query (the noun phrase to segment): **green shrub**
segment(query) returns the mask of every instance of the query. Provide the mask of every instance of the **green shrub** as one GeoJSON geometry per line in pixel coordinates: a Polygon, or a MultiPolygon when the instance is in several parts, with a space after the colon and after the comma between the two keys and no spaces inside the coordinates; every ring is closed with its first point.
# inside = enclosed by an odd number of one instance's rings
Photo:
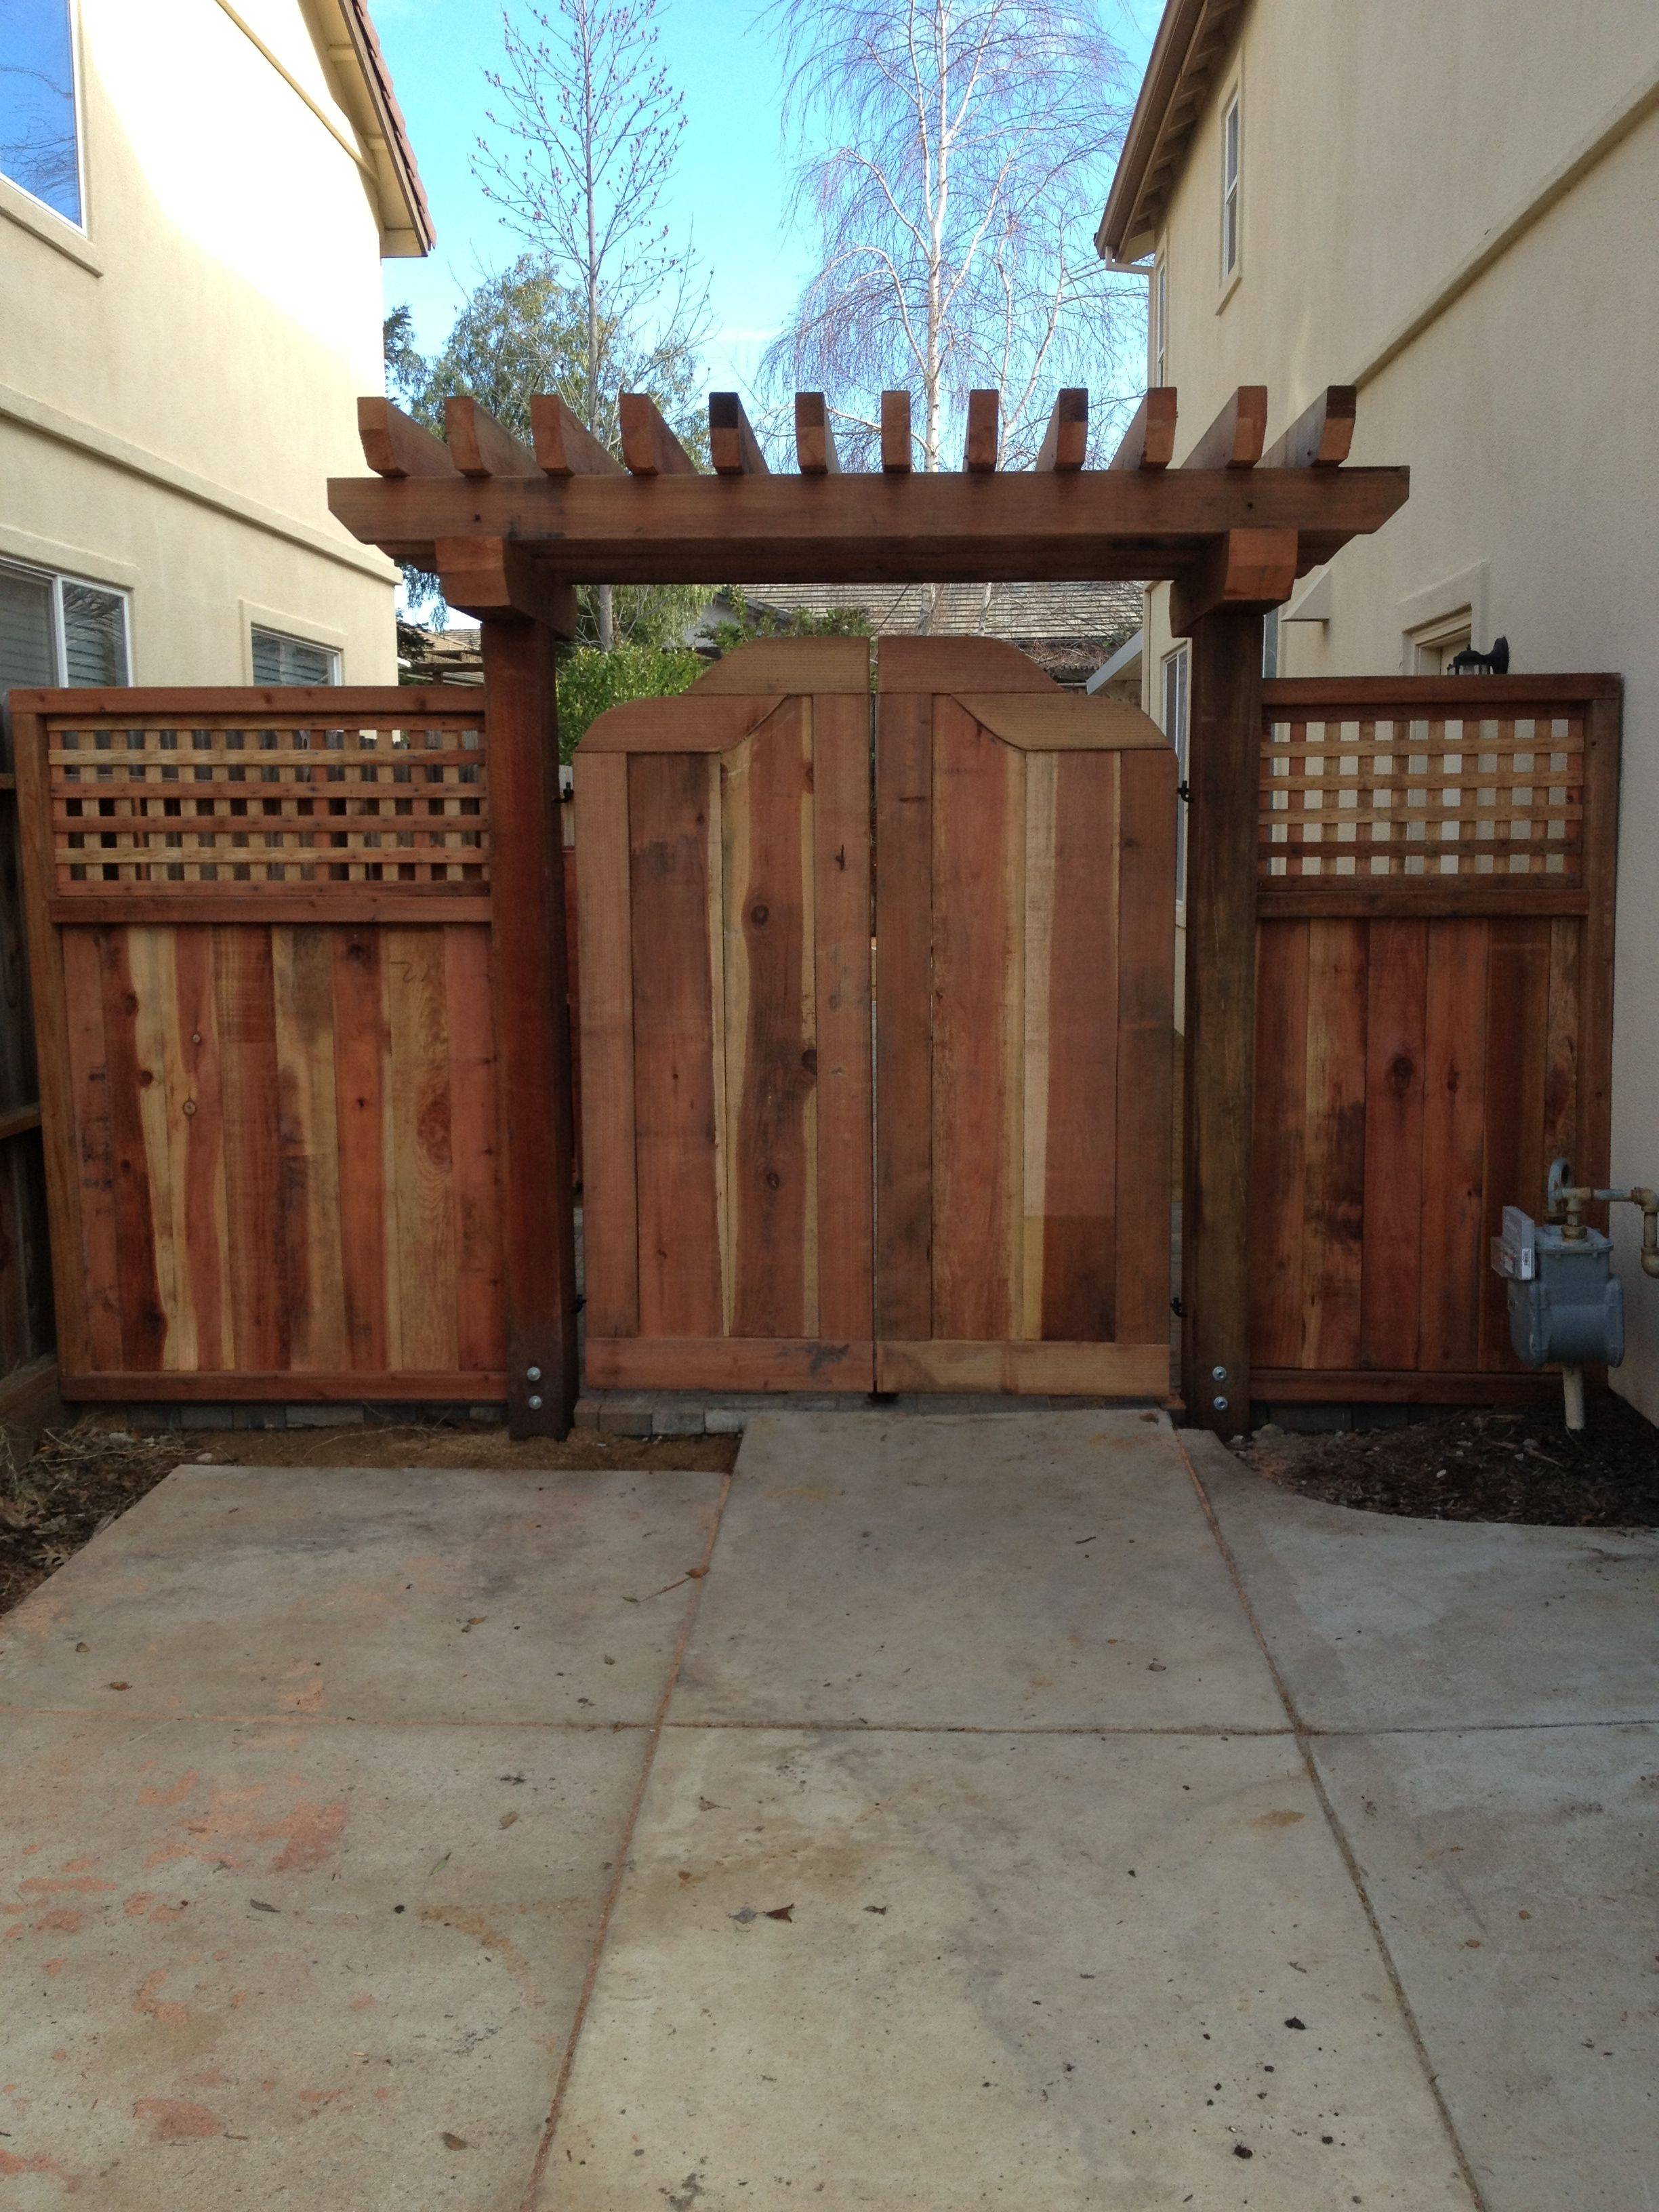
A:
{"type": "Polygon", "coordinates": [[[708,664],[694,651],[685,648],[664,648],[622,642],[608,653],[580,647],[560,661],[557,674],[557,704],[562,759],[568,761],[578,741],[598,715],[613,706],[635,698],[671,696],[685,690],[708,664]]]}

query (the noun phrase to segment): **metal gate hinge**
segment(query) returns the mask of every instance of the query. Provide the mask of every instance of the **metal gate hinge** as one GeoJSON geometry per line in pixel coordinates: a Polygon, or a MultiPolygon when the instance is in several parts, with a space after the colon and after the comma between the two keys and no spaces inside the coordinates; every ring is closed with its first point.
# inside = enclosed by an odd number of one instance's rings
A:
{"type": "Polygon", "coordinates": [[[1180,1319],[1185,1319],[1185,1308],[1182,1299],[1178,1295],[1170,1298],[1170,1306],[1172,1315],[1180,1319]]]}
{"type": "Polygon", "coordinates": [[[1190,789],[1188,782],[1183,780],[1178,782],[1176,787],[1176,794],[1178,800],[1190,804],[1190,789]]]}

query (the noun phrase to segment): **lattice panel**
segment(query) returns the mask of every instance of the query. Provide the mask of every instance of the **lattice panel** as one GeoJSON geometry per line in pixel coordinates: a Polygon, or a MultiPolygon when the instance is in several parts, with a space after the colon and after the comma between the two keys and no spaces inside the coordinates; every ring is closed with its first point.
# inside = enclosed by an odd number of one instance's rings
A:
{"type": "Polygon", "coordinates": [[[263,711],[256,720],[204,717],[205,726],[52,726],[48,754],[58,892],[106,895],[112,886],[173,896],[239,886],[254,894],[310,886],[379,884],[441,895],[485,889],[489,880],[489,795],[482,719],[414,717],[397,726],[327,727],[263,711]]]}
{"type": "Polygon", "coordinates": [[[1444,710],[1391,719],[1384,713],[1358,720],[1272,720],[1265,732],[1261,762],[1259,864],[1261,875],[1272,878],[1547,876],[1576,883],[1582,874],[1583,723],[1580,712],[1511,712],[1474,719],[1444,710]]]}

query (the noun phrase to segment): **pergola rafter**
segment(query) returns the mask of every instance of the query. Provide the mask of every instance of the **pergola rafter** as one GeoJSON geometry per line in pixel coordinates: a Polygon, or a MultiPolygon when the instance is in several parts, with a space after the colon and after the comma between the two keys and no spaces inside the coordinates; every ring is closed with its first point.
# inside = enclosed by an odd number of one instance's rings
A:
{"type": "Polygon", "coordinates": [[[1346,466],[1356,424],[1354,390],[1331,386],[1269,446],[1267,388],[1243,386],[1183,451],[1174,388],[1149,391],[1106,467],[1088,467],[1089,394],[1061,391],[1032,469],[1000,469],[999,396],[970,394],[961,472],[917,472],[908,392],[882,395],[878,470],[843,468],[823,393],[795,395],[795,472],[771,467],[737,394],[710,396],[711,474],[700,469],[647,395],[622,395],[620,464],[552,394],[532,400],[528,447],[466,398],[446,403],[447,441],[434,438],[379,397],[358,403],[369,477],[332,480],[330,507],[356,538],[438,572],[449,603],[482,618],[496,788],[514,797],[496,812],[495,863],[502,924],[495,957],[511,1328],[509,1395],[515,1427],[563,1432],[575,1388],[564,929],[560,840],[550,827],[556,726],[550,636],[574,635],[578,583],[1171,581],[1171,626],[1192,640],[1187,899],[1183,1393],[1193,1416],[1228,1434],[1249,1421],[1249,1223],[1261,616],[1289,598],[1296,578],[1387,521],[1408,495],[1405,468],[1346,466]]]}
{"type": "Polygon", "coordinates": [[[1242,386],[1176,468],[1176,393],[1168,386],[1149,392],[1106,468],[1088,469],[1089,394],[1079,388],[1060,392],[1034,468],[1000,470],[997,394],[970,394],[963,469],[958,473],[915,471],[908,393],[883,394],[879,469],[857,473],[842,468],[823,394],[796,395],[796,473],[771,469],[737,394],[714,393],[708,401],[713,475],[702,472],[646,395],[622,395],[623,465],[614,461],[554,395],[532,404],[534,453],[467,398],[447,403],[447,446],[378,398],[359,403],[365,452],[374,477],[331,482],[331,509],[358,538],[442,573],[439,549],[463,540],[496,539],[518,548],[521,574],[563,583],[690,581],[734,574],[758,583],[1177,580],[1183,625],[1213,610],[1262,611],[1287,597],[1295,578],[1387,520],[1407,495],[1405,470],[1343,467],[1353,428],[1353,392],[1334,386],[1265,454],[1267,389],[1242,386]]]}

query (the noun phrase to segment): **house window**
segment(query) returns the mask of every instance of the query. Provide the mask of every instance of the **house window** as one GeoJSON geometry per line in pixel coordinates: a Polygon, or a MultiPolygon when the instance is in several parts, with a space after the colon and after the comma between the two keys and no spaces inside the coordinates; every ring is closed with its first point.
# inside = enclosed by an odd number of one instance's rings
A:
{"type": "Polygon", "coordinates": [[[82,224],[82,209],[70,0],[0,0],[0,173],[71,223],[82,224]]]}
{"type": "Polygon", "coordinates": [[[327,686],[340,682],[340,655],[333,648],[256,625],[252,629],[252,675],[256,686],[327,686]]]}
{"type": "Polygon", "coordinates": [[[1154,386],[1162,386],[1167,383],[1167,334],[1168,307],[1167,254],[1160,252],[1155,260],[1152,281],[1150,313],[1152,368],[1151,381],[1154,386]]]}
{"type": "Polygon", "coordinates": [[[0,692],[15,686],[90,686],[117,689],[130,682],[129,607],[126,594],[78,580],[0,563],[0,692]]]}
{"type": "Polygon", "coordinates": [[[1264,679],[1273,679],[1279,675],[1281,642],[1281,609],[1276,607],[1267,610],[1263,623],[1262,675],[1264,679]]]}
{"type": "MultiPolygon", "coordinates": [[[[1164,657],[1162,663],[1163,728],[1176,753],[1178,783],[1185,784],[1188,776],[1188,650],[1184,645],[1164,657]]],[[[1177,808],[1177,832],[1176,892],[1177,904],[1185,903],[1186,807],[1181,804],[1177,808]]]]}
{"type": "Polygon", "coordinates": [[[1236,90],[1226,106],[1223,126],[1223,159],[1221,226],[1221,277],[1224,284],[1238,270],[1240,253],[1240,182],[1241,124],[1240,95],[1236,90]]]}

